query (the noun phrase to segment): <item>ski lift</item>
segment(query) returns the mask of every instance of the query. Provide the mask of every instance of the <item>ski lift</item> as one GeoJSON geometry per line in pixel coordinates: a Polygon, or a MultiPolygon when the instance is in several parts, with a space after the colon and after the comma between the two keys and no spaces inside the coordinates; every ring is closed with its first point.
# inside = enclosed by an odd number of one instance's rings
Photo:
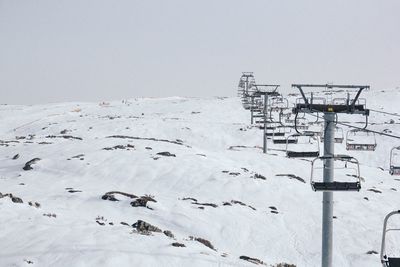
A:
{"type": "Polygon", "coordinates": [[[294,123],[293,114],[292,112],[284,112],[284,109],[281,109],[279,113],[279,122],[281,126],[286,127],[294,127],[294,123]]]}
{"type": "Polygon", "coordinates": [[[375,151],[375,150],[377,146],[375,134],[366,130],[360,129],[352,129],[354,130],[349,130],[346,135],[346,148],[347,150],[360,151],[375,151]]]}
{"type": "Polygon", "coordinates": [[[399,160],[400,154],[400,146],[399,146],[391,149],[390,158],[390,168],[389,173],[392,175],[400,175],[400,164],[399,160]]]}
{"type": "MultiPolygon", "coordinates": [[[[341,143],[339,144],[343,143],[344,139],[344,134],[343,129],[339,127],[335,127],[335,131],[334,140],[335,143],[341,143]]],[[[321,142],[324,142],[324,137],[322,133],[321,138],[321,142]]]]}
{"type": "Polygon", "coordinates": [[[266,136],[276,137],[280,137],[285,136],[285,131],[283,127],[278,127],[281,126],[276,123],[272,123],[270,127],[269,125],[266,129],[266,136]]]}
{"type": "Polygon", "coordinates": [[[281,96],[279,97],[275,97],[271,99],[269,106],[271,107],[271,111],[280,111],[282,109],[288,109],[289,107],[289,103],[288,99],[281,96]]]}
{"type": "MultiPolygon", "coordinates": [[[[274,144],[286,144],[287,142],[285,135],[289,133],[290,133],[290,128],[287,128],[283,126],[278,126],[274,131],[272,136],[272,140],[274,144]]],[[[291,143],[297,142],[297,139],[294,138],[289,140],[287,141],[291,143]]]]}
{"type": "MultiPolygon", "coordinates": [[[[347,105],[355,99],[350,99],[350,97],[346,98],[335,98],[332,100],[332,104],[335,105],[347,105]]],[[[364,106],[365,108],[366,104],[366,99],[364,98],[358,98],[355,103],[355,105],[364,106]]]]}
{"type": "Polygon", "coordinates": [[[381,247],[381,251],[380,255],[381,261],[383,267],[400,267],[400,257],[390,257],[387,255],[386,248],[386,234],[390,231],[400,231],[400,229],[387,229],[387,223],[390,217],[394,216],[392,215],[400,214],[400,209],[396,211],[391,212],[385,217],[384,221],[382,239],[381,247]]]}
{"type": "Polygon", "coordinates": [[[309,120],[303,116],[304,117],[299,117],[296,119],[295,120],[296,128],[300,130],[308,130],[309,126],[309,120]]]}
{"type": "Polygon", "coordinates": [[[286,140],[286,153],[287,157],[292,158],[312,158],[319,157],[320,153],[320,149],[318,137],[313,133],[309,132],[305,132],[301,134],[297,134],[289,135],[286,140]],[[311,146],[315,148],[312,150],[306,150],[311,146]],[[295,139],[297,141],[289,141],[295,139]]]}
{"type": "Polygon", "coordinates": [[[332,191],[359,191],[361,188],[361,182],[359,162],[354,158],[350,156],[344,155],[337,155],[333,156],[325,156],[319,157],[313,160],[312,163],[311,177],[310,181],[313,191],[321,191],[325,192],[332,191]],[[335,161],[334,167],[335,177],[339,177],[348,179],[350,177],[356,180],[351,182],[346,181],[342,181],[343,179],[331,182],[323,182],[322,179],[316,179],[316,171],[319,170],[321,175],[326,167],[326,160],[333,160],[335,161]],[[318,166],[316,164],[319,160],[322,164],[318,166]],[[343,164],[337,164],[336,162],[340,162],[343,164]]]}
{"type": "Polygon", "coordinates": [[[298,140],[296,136],[292,136],[285,138],[278,138],[274,136],[273,137],[273,143],[276,144],[297,144],[298,140]]]}

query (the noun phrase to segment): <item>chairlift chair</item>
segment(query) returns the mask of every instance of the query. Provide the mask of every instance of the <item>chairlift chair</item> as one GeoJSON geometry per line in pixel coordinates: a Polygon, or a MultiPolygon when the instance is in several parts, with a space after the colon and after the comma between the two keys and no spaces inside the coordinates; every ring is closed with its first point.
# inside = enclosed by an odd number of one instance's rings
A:
{"type": "Polygon", "coordinates": [[[286,153],[287,157],[292,158],[312,158],[319,157],[320,153],[320,149],[318,137],[313,133],[307,132],[303,132],[305,133],[299,134],[298,133],[291,135],[289,135],[286,140],[287,140],[286,145],[286,153]],[[314,146],[314,150],[306,150],[306,147],[309,147],[310,145],[314,146]],[[297,139],[297,141],[290,143],[292,142],[288,141],[292,139],[297,139]],[[308,141],[304,141],[305,138],[308,141]]]}
{"type": "MultiPolygon", "coordinates": [[[[273,135],[272,138],[274,144],[284,144],[282,145],[291,144],[295,144],[299,141],[298,140],[296,136],[293,136],[290,138],[283,136],[278,137],[280,136],[273,135]]],[[[284,128],[283,132],[284,130],[285,135],[290,134],[291,130],[290,128],[280,126],[282,127],[277,128],[280,129],[284,128]]]]}
{"type": "Polygon", "coordinates": [[[271,109],[271,111],[279,111],[283,109],[288,109],[289,107],[289,103],[288,99],[281,96],[279,97],[275,97],[271,99],[269,105],[271,109]]]}
{"type": "Polygon", "coordinates": [[[380,256],[382,265],[384,267],[400,267],[400,257],[392,257],[387,255],[386,248],[386,234],[390,231],[399,231],[400,229],[387,229],[387,225],[389,218],[390,218],[394,215],[400,215],[400,209],[396,211],[390,212],[385,218],[384,220],[383,229],[382,239],[380,256]]]}
{"type": "Polygon", "coordinates": [[[366,130],[358,129],[352,129],[347,132],[346,137],[346,150],[361,151],[375,151],[375,150],[377,146],[375,134],[366,130]]]}
{"type": "MultiPolygon", "coordinates": [[[[347,98],[341,97],[343,98],[334,98],[332,101],[333,105],[347,105],[355,99],[347,98]]],[[[365,108],[366,104],[366,99],[364,98],[358,98],[355,103],[355,105],[364,106],[365,108]]]]}
{"type": "Polygon", "coordinates": [[[391,149],[390,158],[390,168],[389,173],[392,175],[400,175],[400,159],[399,161],[400,155],[400,146],[399,146],[391,149]]]}
{"type": "Polygon", "coordinates": [[[297,118],[296,122],[295,120],[296,126],[296,128],[302,130],[308,130],[309,126],[309,122],[307,118],[303,117],[299,117],[301,118],[297,118]]]}
{"type": "Polygon", "coordinates": [[[283,128],[283,131],[281,127],[279,127],[280,125],[275,122],[272,123],[268,125],[271,125],[267,127],[266,130],[266,136],[273,137],[280,137],[285,136],[285,132],[283,128]]]}
{"type": "Polygon", "coordinates": [[[335,155],[333,156],[324,156],[316,158],[312,161],[312,166],[310,183],[313,190],[314,191],[332,192],[333,191],[359,191],[361,188],[361,182],[359,162],[354,158],[350,156],[344,155],[335,155]],[[318,169],[322,175],[324,169],[326,169],[325,161],[332,159],[336,162],[339,161],[343,164],[334,164],[335,177],[339,177],[348,179],[349,176],[355,180],[351,182],[339,180],[341,181],[323,182],[321,178],[319,179],[316,178],[317,174],[316,173],[318,169]],[[316,166],[316,164],[319,160],[322,164],[321,166],[316,166]]]}

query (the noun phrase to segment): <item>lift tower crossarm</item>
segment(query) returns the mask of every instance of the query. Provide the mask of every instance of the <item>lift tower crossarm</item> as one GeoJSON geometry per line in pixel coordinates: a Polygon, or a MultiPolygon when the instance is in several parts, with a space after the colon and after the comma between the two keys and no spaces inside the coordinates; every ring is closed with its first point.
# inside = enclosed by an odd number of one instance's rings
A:
{"type": "Polygon", "coordinates": [[[266,94],[275,96],[280,94],[277,91],[280,86],[281,85],[267,84],[256,84],[254,85],[257,91],[253,94],[259,94],[264,95],[266,94]],[[271,88],[273,89],[270,89],[271,88]]]}
{"type": "Polygon", "coordinates": [[[371,88],[367,85],[342,85],[320,84],[292,84],[292,87],[296,87],[300,92],[304,101],[304,104],[299,103],[293,110],[294,113],[303,112],[307,113],[322,112],[332,112],[339,113],[356,114],[369,115],[369,110],[365,109],[365,105],[356,105],[362,90],[371,88]],[[308,99],[304,92],[303,88],[327,88],[334,89],[332,88],[351,89],[359,89],[355,97],[350,104],[317,104],[309,103],[308,99]]]}

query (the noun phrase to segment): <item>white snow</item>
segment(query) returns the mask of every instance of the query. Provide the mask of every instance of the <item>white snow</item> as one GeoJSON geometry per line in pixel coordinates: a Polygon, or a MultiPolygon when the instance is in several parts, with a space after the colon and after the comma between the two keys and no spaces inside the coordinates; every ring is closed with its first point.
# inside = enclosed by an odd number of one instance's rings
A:
{"type": "MultiPolygon", "coordinates": [[[[321,245],[321,207],[322,193],[313,192],[309,183],[310,173],[310,161],[285,158],[284,145],[274,145],[269,141],[269,155],[262,154],[262,130],[249,127],[250,112],[243,109],[239,98],[211,98],[207,99],[173,97],[161,99],[146,98],[110,102],[108,106],[97,103],[67,103],[27,106],[0,105],[0,141],[17,141],[0,145],[0,192],[20,197],[25,203],[13,203],[9,197],[0,198],[0,266],[255,266],[238,258],[243,255],[260,259],[270,266],[283,262],[304,266],[319,266],[321,245]],[[100,199],[108,191],[120,191],[140,196],[153,195],[157,202],[147,204],[152,209],[131,206],[128,198],[116,194],[117,202],[100,199]],[[176,241],[159,232],[149,236],[131,232],[134,228],[119,224],[125,222],[131,225],[138,220],[145,221],[164,230],[173,231],[176,241]],[[171,140],[179,144],[149,140],[106,138],[114,135],[171,140]],[[215,247],[215,251],[198,242],[189,240],[189,235],[206,239],[215,247]],[[185,197],[197,198],[198,203],[215,203],[218,207],[205,206],[202,210],[185,197]],[[68,135],[82,139],[49,138],[66,129],[68,135]],[[23,171],[24,164],[34,158],[42,158],[28,171],[23,171]],[[103,148],[132,144],[136,149],[103,150],[103,148]],[[287,177],[278,174],[293,174],[304,179],[306,183],[287,177]],[[233,200],[240,201],[250,206],[222,204],[233,200]],[[157,152],[172,152],[176,157],[157,156],[157,152]],[[267,180],[250,178],[256,173],[265,176],[267,180]],[[175,241],[187,246],[183,248],[170,246],[175,241]],[[39,208],[28,205],[29,201],[41,203],[39,208]],[[275,207],[279,214],[271,213],[271,207],[275,207]],[[69,193],[67,187],[81,192],[69,193]],[[18,153],[20,157],[13,161],[12,157],[18,153]],[[95,218],[106,225],[98,225],[95,218]],[[42,214],[57,214],[49,217],[42,214]]],[[[360,192],[334,193],[334,266],[380,266],[379,255],[368,255],[368,251],[380,251],[383,217],[391,211],[400,209],[400,176],[389,176],[389,152],[392,147],[400,145],[400,140],[377,135],[377,151],[346,151],[344,143],[335,145],[336,153],[353,155],[361,164],[361,176],[365,179],[360,192]],[[376,189],[383,193],[372,192],[367,189],[376,189]]],[[[391,112],[399,112],[400,93],[396,91],[377,92],[372,90],[364,94],[368,107],[391,112]]],[[[379,131],[389,129],[395,134],[400,134],[400,117],[371,113],[370,128],[379,131]],[[391,119],[395,119],[395,124],[383,124],[391,119]]],[[[399,255],[400,234],[392,233],[389,238],[388,251],[399,255]]],[[[342,116],[345,121],[362,122],[362,117],[342,116]]]]}

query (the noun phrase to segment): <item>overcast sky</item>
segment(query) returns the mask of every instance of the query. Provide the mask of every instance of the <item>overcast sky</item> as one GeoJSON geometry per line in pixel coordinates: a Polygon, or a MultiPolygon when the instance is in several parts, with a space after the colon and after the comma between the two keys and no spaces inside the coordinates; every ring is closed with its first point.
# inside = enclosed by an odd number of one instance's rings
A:
{"type": "Polygon", "coordinates": [[[258,83],[277,83],[288,89],[293,82],[319,83],[323,82],[371,84],[372,89],[393,88],[400,86],[400,0],[343,0],[327,1],[295,0],[291,1],[269,0],[113,0],[0,0],[0,103],[24,104],[69,101],[93,101],[130,98],[140,96],[232,96],[236,94],[237,83],[242,71],[254,71],[258,83]]]}

